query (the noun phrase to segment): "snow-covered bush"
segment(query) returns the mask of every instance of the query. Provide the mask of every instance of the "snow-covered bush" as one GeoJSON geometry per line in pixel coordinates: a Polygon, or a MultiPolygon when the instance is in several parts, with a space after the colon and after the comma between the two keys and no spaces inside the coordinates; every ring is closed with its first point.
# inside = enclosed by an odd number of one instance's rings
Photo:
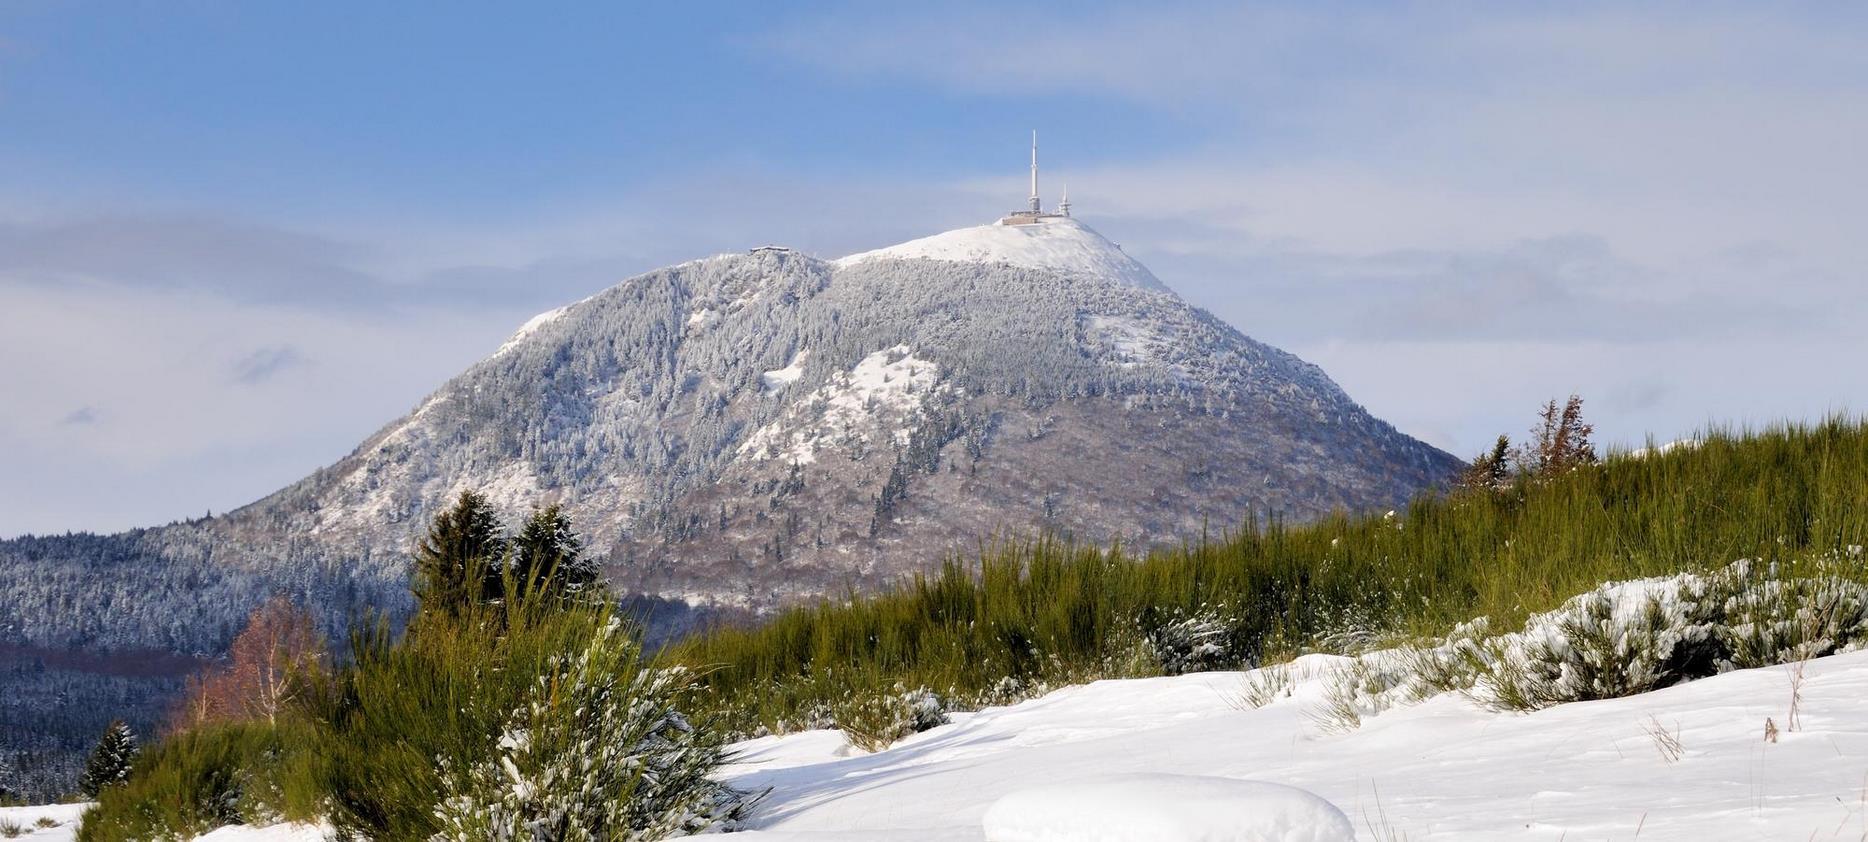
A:
{"type": "Polygon", "coordinates": [[[1723,647],[1723,669],[1739,669],[1793,662],[1835,653],[1868,636],[1868,587],[1827,571],[1808,577],[1781,577],[1776,566],[1742,561],[1729,567],[1714,579],[1714,596],[1721,598],[1721,621],[1715,630],[1723,647]]]}
{"type": "Polygon", "coordinates": [[[1803,575],[1787,575],[1776,566],[1741,560],[1709,575],[1688,574],[1607,584],[1573,598],[1556,610],[1532,616],[1521,631],[1493,635],[1485,617],[1461,625],[1440,642],[1360,655],[1329,678],[1322,703],[1310,716],[1325,731],[1353,730],[1364,716],[1443,692],[1463,692],[1482,703],[1505,710],[1534,710],[1562,703],[1627,696],[1726,671],[1780,664],[1846,651],[1868,642],[1868,586],[1842,575],[1828,558],[1803,575]]]}
{"type": "Polygon", "coordinates": [[[637,667],[635,643],[614,623],[597,635],[583,652],[561,658],[537,680],[527,700],[512,715],[491,756],[463,768],[443,768],[443,794],[435,813],[441,828],[432,838],[438,842],[485,842],[489,840],[646,840],[733,827],[758,799],[707,777],[726,757],[722,739],[691,724],[675,707],[675,699],[691,679],[685,669],[637,667]]]}
{"type": "Polygon", "coordinates": [[[1573,598],[1555,611],[1533,617],[1522,632],[1486,641],[1489,668],[1480,673],[1477,692],[1493,704],[1508,709],[1531,710],[1567,702],[1628,696],[1714,673],[1719,652],[1714,626],[1718,606],[1706,599],[1707,585],[1700,577],[1683,575],[1670,579],[1634,581],[1604,586],[1573,598]]]}
{"type": "Polygon", "coordinates": [[[940,697],[925,687],[908,689],[898,683],[890,691],[879,693],[851,693],[832,708],[836,724],[852,745],[867,751],[879,751],[906,737],[947,723],[946,706],[940,697]]]}
{"type": "Polygon", "coordinates": [[[1233,624],[1217,609],[1204,607],[1187,615],[1178,610],[1165,617],[1145,619],[1143,623],[1150,646],[1161,672],[1169,676],[1234,667],[1246,658],[1233,641],[1233,624]]]}

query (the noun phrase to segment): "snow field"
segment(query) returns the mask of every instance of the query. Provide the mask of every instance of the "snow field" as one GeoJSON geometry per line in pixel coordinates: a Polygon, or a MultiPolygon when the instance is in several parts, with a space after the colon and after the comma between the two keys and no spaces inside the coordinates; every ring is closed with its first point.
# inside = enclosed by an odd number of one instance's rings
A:
{"type": "Polygon", "coordinates": [[[1101,682],[1068,688],[1017,705],[952,716],[953,721],[872,755],[852,751],[836,731],[814,731],[742,742],[739,762],[725,771],[736,786],[773,788],[746,842],[985,840],[987,811],[1007,795],[1036,787],[1092,790],[1107,774],[1195,775],[1284,784],[1317,794],[1342,809],[1361,839],[1495,840],[1532,839],[1752,840],[1861,838],[1868,825],[1868,653],[1858,652],[1807,661],[1799,692],[1801,728],[1765,742],[1766,719],[1783,729],[1791,699],[1791,668],[1773,667],[1733,672],[1632,697],[1561,705],[1526,714],[1491,711],[1455,693],[1369,715],[1350,733],[1327,734],[1313,721],[1333,674],[1350,666],[1351,658],[1308,655],[1286,669],[1276,698],[1255,710],[1243,702],[1247,685],[1264,670],[1101,682]]]}
{"type": "MultiPolygon", "coordinates": [[[[34,842],[64,842],[75,838],[79,818],[90,805],[86,803],[30,806],[0,807],[0,829],[9,830],[16,827],[21,831],[19,835],[9,838],[34,842]],[[52,827],[39,827],[38,822],[42,819],[47,819],[54,823],[52,827]]],[[[0,838],[4,838],[4,830],[0,830],[0,838]]]]}

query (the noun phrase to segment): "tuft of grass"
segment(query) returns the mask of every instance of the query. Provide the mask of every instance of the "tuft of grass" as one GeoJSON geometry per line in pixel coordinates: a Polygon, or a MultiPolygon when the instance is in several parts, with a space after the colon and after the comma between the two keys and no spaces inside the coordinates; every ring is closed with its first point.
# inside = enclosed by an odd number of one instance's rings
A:
{"type": "Polygon", "coordinates": [[[10,818],[0,818],[0,837],[13,838],[23,835],[25,831],[25,827],[10,818]]]}
{"type": "Polygon", "coordinates": [[[1677,723],[1671,729],[1662,724],[1658,719],[1650,715],[1642,725],[1643,732],[1648,735],[1666,765],[1671,765],[1679,761],[1685,753],[1679,734],[1679,727],[1677,723]]]}
{"type": "Polygon", "coordinates": [[[58,826],[58,822],[48,816],[41,816],[34,822],[34,826],[41,829],[46,829],[58,826]]]}
{"type": "MultiPolygon", "coordinates": [[[[1137,556],[1119,546],[1100,550],[1046,537],[1001,542],[872,598],[851,595],[778,612],[756,627],[719,628],[676,644],[671,657],[704,670],[699,703],[738,732],[784,731],[810,721],[810,712],[851,691],[884,691],[894,683],[941,688],[958,706],[1009,702],[994,688],[1054,686],[1088,679],[1156,674],[1189,667],[1161,645],[1164,618],[1207,617],[1224,605],[1223,623],[1201,623],[1198,651],[1226,654],[1192,668],[1224,668],[1318,649],[1355,650],[1369,640],[1440,638],[1473,617],[1489,618],[1496,628],[1510,628],[1604,582],[1715,569],[1741,557],[1786,566],[1817,556],[1846,557],[1868,543],[1868,426],[1837,416],[1822,423],[1783,425],[1756,432],[1708,431],[1695,436],[1702,444],[1637,458],[1622,457],[1494,491],[1423,495],[1394,517],[1339,515],[1299,527],[1268,518],[1212,540],[1137,556]]],[[[1448,663],[1448,683],[1464,678],[1471,666],[1448,663]]]]}
{"type": "Polygon", "coordinates": [[[1297,680],[1294,668],[1288,664],[1278,664],[1251,671],[1243,677],[1239,702],[1241,707],[1255,709],[1267,706],[1280,699],[1289,697],[1297,680]]]}

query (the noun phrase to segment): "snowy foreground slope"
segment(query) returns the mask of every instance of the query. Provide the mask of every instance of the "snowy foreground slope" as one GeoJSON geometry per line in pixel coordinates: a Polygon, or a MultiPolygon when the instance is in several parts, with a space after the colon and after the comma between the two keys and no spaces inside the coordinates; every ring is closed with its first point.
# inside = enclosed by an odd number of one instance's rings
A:
{"type": "MultiPolygon", "coordinates": [[[[1293,695],[1261,709],[1241,709],[1241,672],[1105,682],[1069,688],[1014,706],[955,716],[954,721],[876,754],[851,756],[838,732],[820,731],[749,741],[731,775],[739,785],[774,788],[756,832],[740,835],[745,840],[980,840],[982,816],[996,800],[1016,790],[1135,772],[1220,776],[1289,785],[1320,795],[1342,809],[1363,839],[1535,839],[1748,840],[1862,838],[1868,827],[1868,652],[1812,660],[1802,688],[1802,729],[1764,743],[1765,720],[1784,725],[1792,693],[1786,667],[1735,672],[1635,697],[1564,705],[1529,714],[1490,713],[1453,694],[1365,719],[1361,729],[1345,735],[1322,735],[1309,716],[1323,689],[1316,677],[1296,685],[1293,695]],[[1650,732],[1657,728],[1676,734],[1683,754],[1671,761],[1650,732]]],[[[1340,659],[1307,655],[1298,671],[1321,675],[1340,659]]]]}
{"type": "MultiPolygon", "coordinates": [[[[1530,839],[1750,840],[1861,839],[1868,831],[1868,651],[1809,661],[1801,694],[1801,729],[1764,742],[1765,719],[1784,725],[1790,708],[1790,671],[1781,667],[1734,672],[1630,698],[1563,705],[1529,714],[1489,713],[1452,694],[1368,718],[1353,734],[1322,735],[1310,717],[1322,692],[1322,676],[1345,659],[1312,655],[1299,660],[1292,695],[1259,709],[1244,709],[1240,699],[1247,675],[1234,672],[1103,682],[1061,690],[1011,707],[954,715],[954,721],[870,756],[852,751],[835,730],[749,740],[727,773],[738,785],[774,790],[744,842],[832,842],[983,839],[982,820],[995,801],[1022,790],[1067,787],[1123,774],[1148,773],[1234,778],[1300,788],[1332,802],[1353,824],[1359,839],[1465,840],[1530,839]],[[1676,736],[1680,752],[1674,759],[1652,735],[1657,728],[1676,736]]],[[[77,807],[0,808],[0,818],[26,825],[48,813],[61,825],[22,836],[40,842],[72,839],[77,807]]],[[[202,838],[211,842],[311,842],[323,836],[315,827],[282,826],[262,829],[226,828],[202,838]]],[[[1101,796],[1084,800],[1085,812],[1107,805],[1101,796]]]]}

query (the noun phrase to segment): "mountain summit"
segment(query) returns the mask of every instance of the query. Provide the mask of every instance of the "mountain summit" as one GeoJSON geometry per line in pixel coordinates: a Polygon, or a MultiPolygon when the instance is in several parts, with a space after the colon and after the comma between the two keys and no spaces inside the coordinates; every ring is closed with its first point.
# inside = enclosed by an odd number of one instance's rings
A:
{"type": "Polygon", "coordinates": [[[1048,216],[1031,223],[1009,224],[1003,222],[960,229],[834,260],[834,266],[845,267],[876,260],[925,259],[1007,265],[1108,282],[1161,292],[1169,291],[1147,268],[1127,255],[1119,247],[1076,219],[1064,216],[1048,216]]]}

